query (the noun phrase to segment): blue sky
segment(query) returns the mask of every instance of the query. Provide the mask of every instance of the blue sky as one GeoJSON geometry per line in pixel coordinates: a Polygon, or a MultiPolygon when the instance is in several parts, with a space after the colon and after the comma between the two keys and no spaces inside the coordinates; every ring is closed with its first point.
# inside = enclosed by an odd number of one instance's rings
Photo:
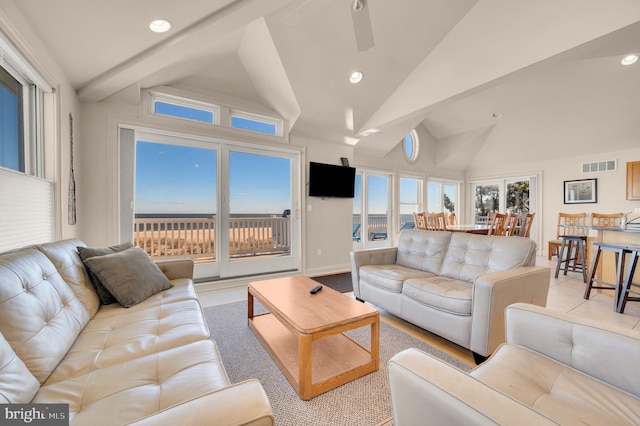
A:
{"type": "MultiPolygon", "coordinates": [[[[136,213],[195,214],[216,214],[217,162],[217,151],[209,149],[138,141],[136,149],[136,182],[135,209],[136,213]]],[[[291,170],[290,159],[238,152],[231,152],[229,160],[229,194],[231,214],[282,214],[283,210],[290,208],[291,200],[290,186],[291,170]]]]}

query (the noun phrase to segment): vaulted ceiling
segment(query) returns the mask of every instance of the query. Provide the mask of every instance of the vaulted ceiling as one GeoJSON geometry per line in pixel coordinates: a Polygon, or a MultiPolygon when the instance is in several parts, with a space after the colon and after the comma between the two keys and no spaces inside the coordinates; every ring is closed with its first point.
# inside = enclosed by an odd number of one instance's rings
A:
{"type": "Polygon", "coordinates": [[[351,0],[91,0],[0,0],[19,9],[25,20],[50,51],[84,102],[98,102],[130,86],[143,88],[164,85],[225,94],[260,103],[284,116],[291,123],[291,132],[329,142],[354,145],[356,152],[383,157],[413,128],[421,124],[437,140],[437,164],[443,167],[465,170],[474,162],[515,161],[526,159],[541,160],[580,153],[594,153],[638,147],[640,129],[640,63],[624,67],[619,60],[628,53],[640,53],[640,1],[631,0],[367,0],[375,45],[366,51],[358,52],[351,15],[351,0]],[[149,21],[162,17],[174,24],[170,32],[158,35],[147,30],[149,21]],[[353,69],[364,72],[364,80],[355,86],[347,80],[353,69]],[[498,121],[490,116],[495,111],[502,115],[498,121]]]}

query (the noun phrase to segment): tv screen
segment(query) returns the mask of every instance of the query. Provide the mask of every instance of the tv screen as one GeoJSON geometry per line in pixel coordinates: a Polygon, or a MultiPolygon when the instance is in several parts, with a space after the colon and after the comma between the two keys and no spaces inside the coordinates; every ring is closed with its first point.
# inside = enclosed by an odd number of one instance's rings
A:
{"type": "Polygon", "coordinates": [[[344,166],[333,165],[313,162],[309,162],[309,196],[329,198],[354,198],[354,192],[355,176],[356,172],[355,168],[344,166]]]}

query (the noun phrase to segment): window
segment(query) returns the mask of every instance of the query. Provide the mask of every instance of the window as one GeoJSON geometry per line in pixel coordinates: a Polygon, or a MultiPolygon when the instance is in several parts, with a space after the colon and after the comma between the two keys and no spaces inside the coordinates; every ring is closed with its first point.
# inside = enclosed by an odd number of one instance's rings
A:
{"type": "Polygon", "coordinates": [[[213,105],[180,98],[165,96],[157,94],[151,94],[152,113],[163,115],[210,124],[217,124],[219,120],[219,107],[213,105]]]}
{"type": "Polygon", "coordinates": [[[4,36],[0,33],[0,110],[0,167],[6,168],[39,177],[43,177],[43,139],[42,135],[43,93],[53,91],[31,66],[4,36]]]}
{"type": "Polygon", "coordinates": [[[238,129],[246,130],[276,136],[282,136],[282,120],[272,118],[238,111],[231,111],[231,127],[238,129]]]}
{"type": "Polygon", "coordinates": [[[355,192],[353,210],[353,242],[356,247],[388,246],[390,241],[389,228],[392,208],[391,203],[391,187],[392,177],[391,173],[368,171],[357,171],[355,183],[355,192]]]}
{"type": "Polygon", "coordinates": [[[24,150],[24,124],[22,118],[22,84],[4,69],[0,67],[0,166],[14,170],[23,172],[25,171],[24,150]]]}
{"type": "Polygon", "coordinates": [[[148,111],[152,114],[171,117],[201,123],[271,136],[281,137],[285,136],[284,120],[280,117],[271,115],[266,110],[264,115],[259,113],[248,112],[241,109],[235,109],[230,105],[212,98],[204,98],[192,93],[168,88],[168,92],[149,92],[149,101],[148,111]]]}
{"type": "Polygon", "coordinates": [[[458,199],[458,192],[459,184],[456,182],[450,182],[434,181],[430,180],[428,183],[428,212],[440,212],[451,213],[457,211],[458,199]]]}
{"type": "Polygon", "coordinates": [[[408,161],[413,162],[417,159],[418,153],[419,143],[417,133],[414,129],[406,135],[403,141],[403,152],[405,157],[408,161]]]}
{"type": "Polygon", "coordinates": [[[421,178],[404,177],[400,177],[399,182],[399,199],[400,227],[397,229],[402,229],[407,227],[411,227],[412,223],[415,227],[413,213],[423,211],[422,195],[423,181],[421,178]]]}

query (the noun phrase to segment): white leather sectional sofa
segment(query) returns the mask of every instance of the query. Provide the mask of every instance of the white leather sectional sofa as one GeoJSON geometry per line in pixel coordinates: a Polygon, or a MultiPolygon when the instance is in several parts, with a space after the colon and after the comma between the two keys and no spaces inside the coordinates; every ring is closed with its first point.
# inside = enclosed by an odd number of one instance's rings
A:
{"type": "Polygon", "coordinates": [[[504,341],[504,309],[512,303],[522,302],[545,306],[549,287],[550,271],[548,267],[535,266],[536,244],[530,238],[477,235],[465,233],[411,229],[400,231],[398,247],[360,250],[351,252],[351,268],[355,298],[370,303],[472,351],[478,363],[492,353],[498,345],[504,341]]]}
{"type": "Polygon", "coordinates": [[[152,425],[274,425],[274,420],[269,402],[259,382],[252,380],[237,384],[230,384],[215,344],[210,337],[192,281],[193,261],[158,262],[160,269],[170,281],[172,288],[159,292],[128,308],[116,304],[102,305],[76,248],[86,246],[78,240],[65,240],[0,254],[0,403],[68,403],[70,423],[74,425],[118,425],[129,424],[152,425]]]}
{"type": "Polygon", "coordinates": [[[488,360],[468,373],[462,371],[430,355],[415,349],[408,349],[395,355],[389,362],[389,374],[395,426],[430,425],[512,425],[516,426],[563,425],[636,425],[640,424],[640,337],[637,332],[620,329],[573,317],[567,314],[531,305],[519,303],[506,308],[506,343],[500,346],[488,360]]]}

